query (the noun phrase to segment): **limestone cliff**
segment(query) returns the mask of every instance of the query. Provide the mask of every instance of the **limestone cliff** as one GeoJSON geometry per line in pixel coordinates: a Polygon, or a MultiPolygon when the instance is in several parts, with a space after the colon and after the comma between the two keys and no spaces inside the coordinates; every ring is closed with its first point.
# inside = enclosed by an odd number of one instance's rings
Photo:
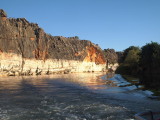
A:
{"type": "Polygon", "coordinates": [[[97,46],[89,41],[85,40],[81,40],[77,37],[72,37],[52,36],[45,33],[43,29],[38,26],[38,24],[30,23],[24,18],[19,18],[15,19],[11,18],[7,18],[7,14],[0,8],[0,67],[1,71],[5,71],[12,72],[14,74],[18,73],[22,74],[30,72],[26,74],[33,74],[49,73],[53,72],[57,70],[67,70],[75,72],[94,71],[101,71],[105,70],[106,63],[101,49],[97,46]]]}

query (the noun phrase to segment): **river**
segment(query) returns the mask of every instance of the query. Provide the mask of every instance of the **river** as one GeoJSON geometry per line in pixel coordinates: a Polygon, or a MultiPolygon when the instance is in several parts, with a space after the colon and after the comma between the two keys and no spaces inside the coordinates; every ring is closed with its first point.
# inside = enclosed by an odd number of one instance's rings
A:
{"type": "MultiPolygon", "coordinates": [[[[138,112],[150,110],[159,110],[160,106],[160,101],[156,100],[152,100],[148,98],[148,93],[141,90],[134,89],[134,86],[126,87],[119,87],[115,85],[108,84],[107,75],[103,75],[99,73],[74,73],[69,74],[58,75],[44,76],[10,77],[0,78],[0,120],[134,120],[134,114],[138,112]]],[[[118,79],[119,75],[115,75],[111,80],[118,79]]]]}

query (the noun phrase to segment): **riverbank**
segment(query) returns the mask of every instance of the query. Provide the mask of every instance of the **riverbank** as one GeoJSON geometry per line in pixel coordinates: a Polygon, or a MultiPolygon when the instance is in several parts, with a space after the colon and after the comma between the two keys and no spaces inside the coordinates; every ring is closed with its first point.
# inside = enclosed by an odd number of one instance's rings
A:
{"type": "MultiPolygon", "coordinates": [[[[121,88],[119,89],[123,88],[121,89],[127,89],[133,91],[131,90],[136,90],[136,91],[138,90],[142,92],[147,98],[152,99],[160,100],[160,91],[158,90],[152,89],[148,89],[144,87],[145,86],[139,84],[139,80],[138,80],[134,77],[129,76],[125,76],[125,79],[124,76],[119,74],[115,74],[113,77],[108,79],[110,82],[105,82],[108,83],[109,83],[109,85],[113,85],[113,87],[116,86],[121,88]],[[110,84],[111,82],[113,84],[110,84]],[[126,79],[127,78],[129,79],[126,79]]],[[[110,74],[109,75],[110,77],[110,74]]]]}
{"type": "Polygon", "coordinates": [[[127,75],[122,75],[122,76],[125,80],[129,82],[133,85],[136,85],[138,89],[144,90],[148,90],[152,92],[153,92],[153,96],[149,98],[155,99],[159,99],[160,101],[160,89],[156,89],[152,88],[153,89],[149,88],[148,88],[143,85],[139,83],[139,78],[133,76],[127,75]]]}

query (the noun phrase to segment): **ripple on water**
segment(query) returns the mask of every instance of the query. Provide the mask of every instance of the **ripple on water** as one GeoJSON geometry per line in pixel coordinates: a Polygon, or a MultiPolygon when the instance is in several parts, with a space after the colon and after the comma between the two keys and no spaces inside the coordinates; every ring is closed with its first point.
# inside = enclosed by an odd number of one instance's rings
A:
{"type": "MultiPolygon", "coordinates": [[[[117,119],[121,120],[122,118],[124,119],[128,119],[132,118],[132,114],[131,116],[130,111],[123,107],[119,106],[107,105],[107,103],[104,103],[96,100],[96,97],[94,101],[87,99],[85,100],[83,97],[83,101],[79,101],[79,103],[75,102],[71,103],[70,99],[69,101],[65,100],[61,101],[59,99],[49,96],[51,97],[47,97],[45,96],[40,98],[44,98],[36,105],[33,104],[27,107],[26,108],[27,103],[24,103],[24,106],[9,106],[10,111],[7,111],[7,113],[4,107],[3,111],[1,108],[1,113],[3,113],[1,118],[5,120],[11,119],[12,120],[20,120],[29,119],[42,120],[40,119],[46,120],[50,119],[57,120],[63,120],[61,119],[69,120],[85,120],[91,119],[96,120],[94,119],[109,120],[113,120],[117,119]],[[25,108],[22,107],[26,106],[25,107],[25,108]]],[[[73,98],[71,99],[74,99],[74,95],[73,98]]]]}
{"type": "MultiPolygon", "coordinates": [[[[44,76],[34,77],[20,77],[16,79],[16,77],[10,77],[6,82],[1,77],[0,82],[0,120],[60,120],[103,120],[125,120],[133,118],[134,112],[131,111],[131,107],[133,102],[135,103],[133,104],[138,106],[142,103],[137,103],[132,101],[128,103],[122,95],[124,94],[128,96],[131,94],[122,93],[115,93],[110,91],[106,92],[108,88],[105,81],[97,78],[98,74],[73,74],[69,75],[60,75],[48,76],[42,77],[44,76]],[[120,94],[124,99],[120,99],[117,94],[120,94]],[[129,103],[130,107],[126,107],[129,103]]],[[[141,108],[144,107],[147,107],[142,105],[141,108]]]]}

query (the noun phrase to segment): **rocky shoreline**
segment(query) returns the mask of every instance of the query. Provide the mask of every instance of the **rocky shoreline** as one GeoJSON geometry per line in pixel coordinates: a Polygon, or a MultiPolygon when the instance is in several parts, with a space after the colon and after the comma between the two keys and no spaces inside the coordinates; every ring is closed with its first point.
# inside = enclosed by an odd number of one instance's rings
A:
{"type": "Polygon", "coordinates": [[[53,72],[49,71],[45,72],[42,72],[42,70],[38,69],[34,72],[30,72],[32,71],[30,70],[23,72],[19,71],[15,71],[9,70],[11,71],[6,70],[0,71],[0,75],[1,77],[12,76],[25,76],[40,75],[44,75],[59,74],[66,74],[70,73],[70,72],[69,68],[67,71],[67,69],[63,70],[56,70],[53,72]]]}
{"type": "MultiPolygon", "coordinates": [[[[50,75],[59,74],[63,74],[76,73],[76,72],[72,72],[72,70],[70,69],[55,69],[52,71],[44,71],[40,69],[36,68],[38,69],[34,72],[33,72],[30,70],[22,72],[21,71],[7,70],[0,71],[0,77],[15,76],[28,76],[43,75],[50,75]]],[[[77,72],[79,73],[94,73],[94,71],[84,71],[82,72],[77,72]]],[[[102,73],[107,71],[99,71],[97,72],[102,72],[102,73]]]]}

